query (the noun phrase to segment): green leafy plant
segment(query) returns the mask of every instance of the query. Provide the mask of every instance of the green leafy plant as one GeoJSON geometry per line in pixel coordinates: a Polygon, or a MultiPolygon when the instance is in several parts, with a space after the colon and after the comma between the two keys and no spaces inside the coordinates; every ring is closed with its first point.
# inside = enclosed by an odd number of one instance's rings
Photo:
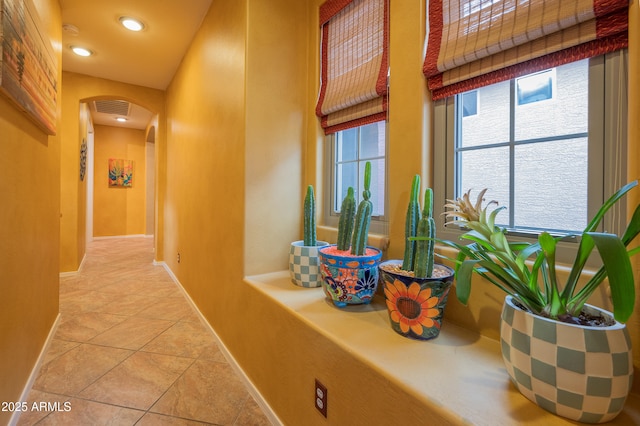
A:
{"type": "Polygon", "coordinates": [[[349,187],[347,194],[343,200],[341,207],[341,212],[338,229],[337,249],[343,251],[348,250],[351,246],[351,255],[365,255],[366,245],[373,207],[372,203],[369,199],[371,194],[370,190],[371,172],[371,166],[370,162],[366,162],[365,166],[363,199],[359,204],[356,213],[355,206],[354,188],[349,187]]]}
{"type": "Polygon", "coordinates": [[[509,242],[506,237],[506,230],[495,225],[495,217],[506,207],[499,207],[488,213],[487,207],[498,202],[492,201],[483,207],[483,199],[486,189],[480,192],[474,205],[470,200],[470,191],[454,201],[449,200],[445,207],[451,209],[446,212],[447,218],[454,219],[449,222],[461,225],[469,229],[461,238],[470,241],[468,245],[442,240],[437,240],[460,251],[454,260],[456,264],[457,298],[466,305],[470,296],[472,276],[475,272],[513,297],[535,314],[567,322],[575,322],[586,301],[607,277],[610,284],[614,318],[625,323],[633,312],[635,299],[635,286],[630,257],[640,251],[640,247],[627,251],[627,247],[640,232],[640,206],[637,207],[621,238],[615,234],[596,231],[607,211],[639,182],[635,181],[622,187],[607,200],[582,232],[575,259],[565,283],[561,283],[557,272],[556,253],[557,245],[562,237],[555,237],[546,232],[541,232],[536,243],[518,242],[509,242]],[[603,265],[582,287],[578,285],[580,277],[594,248],[599,252],[603,265]]]}
{"type": "Polygon", "coordinates": [[[420,190],[420,175],[415,175],[413,179],[409,202],[406,215],[405,228],[405,248],[403,261],[401,269],[407,271],[413,271],[415,276],[419,278],[428,278],[432,277],[434,264],[435,228],[435,222],[433,218],[433,192],[431,188],[426,188],[422,213],[421,212],[418,199],[420,190]]]}

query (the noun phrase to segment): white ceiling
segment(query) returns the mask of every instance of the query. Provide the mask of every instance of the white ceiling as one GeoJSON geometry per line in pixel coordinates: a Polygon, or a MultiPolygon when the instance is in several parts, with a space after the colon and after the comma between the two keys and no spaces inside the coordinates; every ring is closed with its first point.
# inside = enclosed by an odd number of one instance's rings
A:
{"type": "MultiPolygon", "coordinates": [[[[63,29],[62,40],[63,45],[62,70],[163,90],[166,89],[210,6],[211,0],[60,0],[63,27],[69,23],[78,29],[77,35],[63,29]],[[141,32],[131,32],[120,25],[120,16],[130,16],[141,20],[147,26],[141,32]],[[94,52],[91,57],[81,57],[72,53],[70,45],[82,46],[94,52]]],[[[111,114],[92,114],[95,123],[144,129],[152,117],[150,112],[136,106],[131,108],[128,124],[119,124],[111,114]]]]}

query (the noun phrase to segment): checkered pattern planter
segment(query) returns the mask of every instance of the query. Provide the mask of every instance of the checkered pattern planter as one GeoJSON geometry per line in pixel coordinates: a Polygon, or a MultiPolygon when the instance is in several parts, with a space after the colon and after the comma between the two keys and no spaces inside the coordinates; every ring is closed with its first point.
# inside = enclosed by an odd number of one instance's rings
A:
{"type": "Polygon", "coordinates": [[[298,286],[311,288],[314,287],[320,287],[322,283],[322,277],[319,268],[318,248],[328,246],[328,242],[318,241],[316,246],[305,246],[303,241],[291,242],[289,257],[289,269],[292,282],[298,286]]]}
{"type": "MultiPolygon", "coordinates": [[[[521,393],[530,400],[550,412],[574,420],[587,423],[600,423],[612,420],[620,413],[630,390],[633,378],[633,363],[629,333],[625,325],[620,323],[607,327],[590,327],[568,324],[533,315],[520,309],[513,304],[512,298],[508,295],[503,306],[501,326],[501,339],[502,353],[508,374],[521,393]]],[[[585,306],[589,310],[610,314],[595,307],[585,306]]]]}

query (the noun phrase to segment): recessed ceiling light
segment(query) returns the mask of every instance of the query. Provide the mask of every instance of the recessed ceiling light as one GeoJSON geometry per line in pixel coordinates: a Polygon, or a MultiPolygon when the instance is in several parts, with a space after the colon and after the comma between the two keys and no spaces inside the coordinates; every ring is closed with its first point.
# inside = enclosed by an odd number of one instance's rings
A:
{"type": "Polygon", "coordinates": [[[119,122],[126,122],[127,120],[126,118],[122,117],[118,117],[115,119],[119,122]]]}
{"type": "Polygon", "coordinates": [[[71,46],[72,51],[77,55],[87,57],[92,55],[94,53],[90,50],[82,47],[76,46],[71,46]]]}
{"type": "Polygon", "coordinates": [[[144,28],[144,24],[140,21],[136,19],[128,17],[121,17],[120,20],[121,24],[126,28],[132,31],[140,31],[144,28]]]}

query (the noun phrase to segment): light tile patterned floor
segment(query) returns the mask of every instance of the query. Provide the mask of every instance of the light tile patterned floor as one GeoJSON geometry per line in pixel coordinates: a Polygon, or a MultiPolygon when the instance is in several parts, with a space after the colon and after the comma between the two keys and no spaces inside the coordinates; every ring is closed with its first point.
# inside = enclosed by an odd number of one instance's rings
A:
{"type": "Polygon", "coordinates": [[[60,324],[27,401],[29,410],[20,417],[18,425],[238,425],[271,425],[268,420],[218,348],[214,340],[163,267],[153,265],[153,240],[149,238],[98,239],[88,246],[84,266],[78,275],[60,278],[60,324]],[[44,407],[43,411],[31,410],[34,404],[44,407]]]}

